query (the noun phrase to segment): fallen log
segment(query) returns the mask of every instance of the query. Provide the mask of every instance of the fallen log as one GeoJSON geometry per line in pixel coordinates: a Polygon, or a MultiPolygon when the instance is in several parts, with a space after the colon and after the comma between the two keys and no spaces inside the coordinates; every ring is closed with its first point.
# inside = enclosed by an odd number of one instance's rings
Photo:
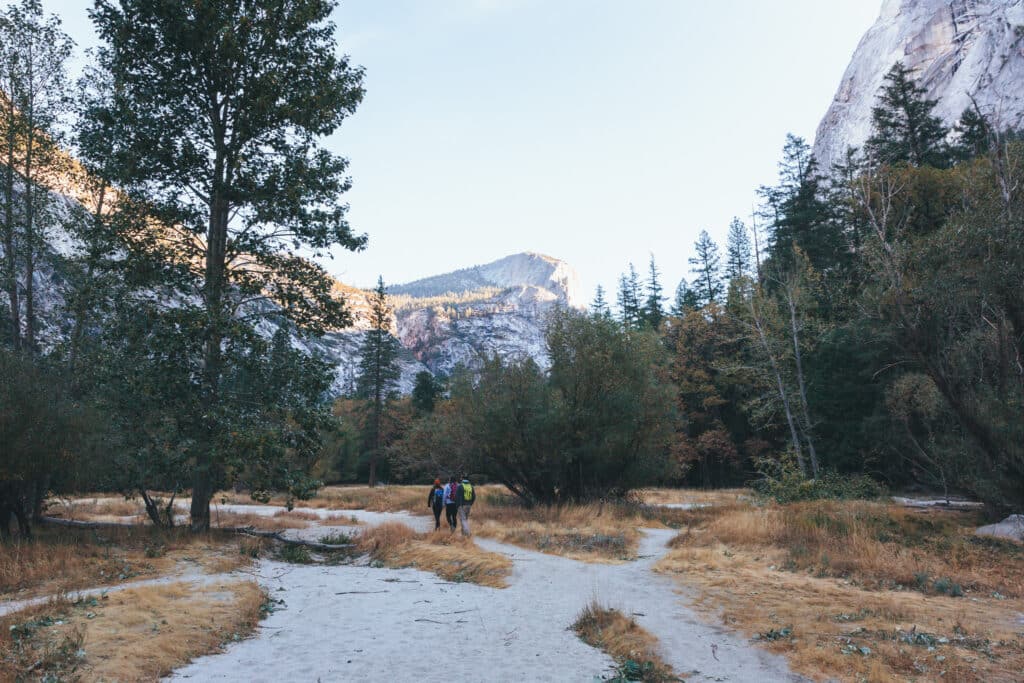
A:
{"type": "MultiPolygon", "coordinates": [[[[326,551],[333,551],[351,549],[357,545],[353,543],[345,544],[328,544],[302,539],[289,538],[276,531],[263,531],[250,527],[214,527],[210,530],[221,531],[263,538],[268,538],[285,544],[308,547],[315,550],[326,551]]],[[[43,516],[38,518],[38,522],[53,525],[84,529],[123,528],[151,528],[151,525],[113,522],[92,522],[43,516]]]]}

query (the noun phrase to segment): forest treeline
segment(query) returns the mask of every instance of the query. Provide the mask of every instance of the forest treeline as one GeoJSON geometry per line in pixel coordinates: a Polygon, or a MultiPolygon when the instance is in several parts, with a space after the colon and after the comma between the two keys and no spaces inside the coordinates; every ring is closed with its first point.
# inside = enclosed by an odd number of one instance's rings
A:
{"type": "Polygon", "coordinates": [[[755,483],[783,497],[872,494],[881,485],[971,495],[1001,510],[1024,506],[1024,205],[1021,200],[1024,150],[1020,137],[971,107],[951,131],[933,113],[934,104],[899,62],[888,73],[873,112],[873,132],[868,142],[831,169],[820,169],[804,139],[787,136],[776,186],[759,188],[759,207],[748,223],[733,219],[724,251],[703,231],[689,260],[692,276],[667,297],[653,256],[644,277],[631,264],[619,282],[614,309],[599,286],[588,316],[560,310],[552,316],[546,342],[552,367],[544,371],[530,361],[492,359],[478,375],[459,374],[449,382],[448,395],[424,414],[400,410],[389,448],[393,462],[405,471],[428,473],[451,463],[488,473],[531,500],[548,501],[624,489],[653,481],[711,487],[755,483]]]}
{"type": "Polygon", "coordinates": [[[503,483],[530,503],[546,503],[610,495],[652,483],[716,486],[754,482],[796,495],[869,495],[877,483],[969,493],[1002,510],[1024,504],[1024,368],[1024,253],[1020,188],[1022,148],[1017,136],[972,109],[948,132],[909,73],[896,64],[880,94],[871,141],[833,169],[819,169],[802,139],[787,138],[777,185],[760,190],[761,208],[748,225],[734,220],[724,252],[703,232],[690,259],[693,276],[668,297],[653,259],[645,277],[630,266],[617,288],[615,311],[600,290],[590,312],[553,310],[546,332],[549,365],[500,357],[442,379],[422,372],[410,398],[396,395],[398,343],[389,332],[392,305],[382,280],[374,293],[355,394],[335,400],[330,393],[335,369],[302,341],[351,323],[351,314],[321,267],[305,257],[337,246],[358,252],[367,241],[346,222],[347,161],[320,145],[361,102],[363,72],[338,53],[330,0],[164,3],[141,0],[96,0],[89,14],[101,42],[80,79],[67,76],[72,42],[37,0],[19,0],[0,12],[0,440],[0,532],[6,537],[14,520],[25,535],[52,494],[111,489],[142,499],[154,525],[172,525],[176,497],[189,496],[191,528],[205,531],[214,492],[238,484],[261,500],[278,490],[295,499],[311,495],[322,481],[430,479],[440,472],[468,471],[503,483]]]}

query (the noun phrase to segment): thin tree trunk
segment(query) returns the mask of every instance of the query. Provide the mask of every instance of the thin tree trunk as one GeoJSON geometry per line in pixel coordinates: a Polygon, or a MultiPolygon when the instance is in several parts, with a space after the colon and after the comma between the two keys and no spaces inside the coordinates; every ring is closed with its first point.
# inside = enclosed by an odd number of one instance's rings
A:
{"type": "Polygon", "coordinates": [[[789,308],[798,384],[801,406],[805,428],[804,435],[807,443],[813,477],[817,478],[819,474],[819,465],[812,435],[812,425],[806,393],[806,389],[802,369],[802,358],[800,349],[795,305],[793,293],[787,286],[786,291],[787,304],[789,308]]]}
{"type": "Polygon", "coordinates": [[[772,352],[755,306],[751,300],[750,306],[755,324],[761,343],[768,358],[777,383],[777,389],[783,404],[788,425],[790,429],[793,447],[797,458],[797,462],[803,476],[808,476],[800,441],[787,394],[776,359],[772,352]]]}
{"type": "Polygon", "coordinates": [[[92,242],[89,247],[86,275],[82,294],[79,298],[76,306],[69,355],[69,365],[72,382],[77,382],[77,363],[85,327],[85,322],[92,303],[93,280],[99,254],[95,241],[102,228],[101,224],[108,185],[104,180],[100,187],[95,212],[93,217],[94,231],[92,242]]]}
{"type": "Polygon", "coordinates": [[[28,113],[29,118],[26,124],[26,143],[24,167],[24,184],[25,214],[24,218],[25,234],[25,327],[23,343],[26,350],[31,354],[36,353],[36,324],[34,288],[34,259],[36,246],[34,205],[35,187],[33,176],[35,134],[33,128],[31,108],[28,113]]]}
{"type": "Polygon", "coordinates": [[[12,330],[12,346],[15,351],[21,350],[21,332],[20,305],[17,280],[17,244],[14,217],[14,194],[16,127],[17,115],[12,101],[8,100],[5,114],[7,130],[7,151],[4,168],[4,223],[3,238],[5,270],[4,275],[4,284],[8,297],[12,330]]]}

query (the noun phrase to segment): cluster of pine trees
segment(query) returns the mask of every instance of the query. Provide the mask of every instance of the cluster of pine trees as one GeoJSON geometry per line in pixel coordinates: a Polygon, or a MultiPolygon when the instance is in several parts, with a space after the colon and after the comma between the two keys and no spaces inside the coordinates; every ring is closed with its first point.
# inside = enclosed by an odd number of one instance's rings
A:
{"type": "Polygon", "coordinates": [[[19,0],[0,12],[0,278],[6,305],[0,311],[0,532],[7,534],[13,517],[26,535],[49,493],[95,487],[141,497],[154,524],[173,525],[174,495],[190,491],[192,529],[208,529],[210,497],[220,488],[242,480],[256,495],[273,489],[304,497],[315,489],[310,470],[335,422],[324,399],[334,374],[324,361],[300,351],[292,340],[348,324],[351,316],[323,270],[299,253],[321,253],[333,246],[359,251],[367,241],[346,222],[347,162],[320,145],[362,101],[362,71],[337,52],[331,0],[159,3],[144,0],[96,0],[89,14],[101,41],[80,81],[72,82],[67,73],[72,44],[55,17],[46,16],[38,0],[19,0]]]}
{"type": "MultiPolygon", "coordinates": [[[[887,76],[873,112],[873,133],[862,150],[852,150],[832,169],[820,169],[804,140],[787,137],[777,185],[759,189],[760,205],[749,228],[737,218],[730,224],[724,258],[706,231],[699,236],[690,259],[692,278],[679,284],[669,310],[665,312],[654,259],[643,284],[632,265],[619,281],[618,318],[623,327],[657,329],[669,350],[683,425],[674,448],[676,457],[693,464],[688,481],[705,485],[739,484],[758,470],[777,470],[778,453],[785,452],[800,476],[816,480],[828,472],[867,474],[893,486],[920,484],[947,492],[969,493],[1002,508],[1024,504],[1024,227],[1020,189],[1023,148],[1017,133],[1001,129],[975,108],[968,109],[951,132],[932,114],[934,104],[900,63],[887,76]]],[[[599,288],[591,310],[596,317],[612,315],[599,288]]]]}
{"type": "Polygon", "coordinates": [[[804,139],[787,136],[776,186],[759,188],[760,205],[749,226],[734,218],[723,255],[707,232],[701,232],[689,261],[692,276],[666,298],[653,256],[644,279],[631,263],[619,282],[614,312],[601,286],[586,317],[560,310],[551,320],[547,341],[552,367],[544,371],[531,363],[494,359],[477,375],[452,379],[448,399],[395,434],[386,452],[406,472],[468,467],[493,476],[531,501],[587,497],[653,480],[704,486],[789,482],[799,495],[857,494],[877,490],[876,483],[972,495],[1001,510],[1024,506],[1024,203],[1021,198],[1024,146],[1015,132],[1002,129],[974,107],[949,131],[933,113],[934,104],[899,62],[888,74],[873,112],[873,133],[863,150],[852,150],[832,169],[820,169],[804,139]],[[652,407],[650,396],[661,396],[671,409],[652,407]]]}

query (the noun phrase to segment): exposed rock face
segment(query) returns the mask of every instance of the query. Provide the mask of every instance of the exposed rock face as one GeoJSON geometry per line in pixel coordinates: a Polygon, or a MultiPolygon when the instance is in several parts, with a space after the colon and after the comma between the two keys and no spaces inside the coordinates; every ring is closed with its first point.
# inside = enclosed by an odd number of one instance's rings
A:
{"type": "Polygon", "coordinates": [[[562,304],[581,307],[579,278],[574,269],[560,260],[537,253],[525,252],[512,255],[487,264],[459,270],[446,274],[426,278],[390,288],[392,294],[423,298],[464,293],[485,288],[536,288],[536,292],[552,292],[562,304]]]}
{"type": "MultiPolygon", "coordinates": [[[[495,355],[505,358],[532,358],[543,366],[547,363],[544,341],[544,318],[554,306],[578,306],[578,275],[568,264],[544,255],[523,253],[487,264],[394,287],[392,331],[404,346],[399,361],[401,375],[397,389],[404,394],[411,393],[417,373],[428,369],[436,374],[449,374],[459,365],[478,368],[485,359],[495,355]]],[[[369,292],[336,282],[335,292],[344,297],[355,321],[351,328],[330,331],[319,339],[293,335],[293,345],[309,352],[320,352],[336,364],[333,394],[347,394],[354,391],[360,357],[359,351],[369,328],[369,292]]],[[[71,330],[64,306],[66,290],[62,263],[80,247],[69,234],[56,227],[48,235],[49,250],[37,263],[35,283],[40,342],[49,349],[66,339],[71,330]]],[[[270,338],[278,328],[269,318],[257,325],[259,333],[270,338]]]]}
{"type": "Polygon", "coordinates": [[[1020,128],[1024,122],[1024,0],[884,0],[879,18],[860,41],[831,105],[818,128],[814,148],[815,157],[824,170],[843,158],[847,147],[861,147],[871,133],[871,111],[885,75],[896,61],[901,61],[912,71],[931,99],[939,101],[934,112],[948,125],[955,123],[974,98],[983,113],[998,123],[1000,128],[1020,128]]]}
{"type": "Polygon", "coordinates": [[[1024,543],[1024,515],[1016,514],[1008,517],[1001,522],[980,527],[975,530],[976,535],[985,536],[989,536],[1011,540],[1024,543]]]}

